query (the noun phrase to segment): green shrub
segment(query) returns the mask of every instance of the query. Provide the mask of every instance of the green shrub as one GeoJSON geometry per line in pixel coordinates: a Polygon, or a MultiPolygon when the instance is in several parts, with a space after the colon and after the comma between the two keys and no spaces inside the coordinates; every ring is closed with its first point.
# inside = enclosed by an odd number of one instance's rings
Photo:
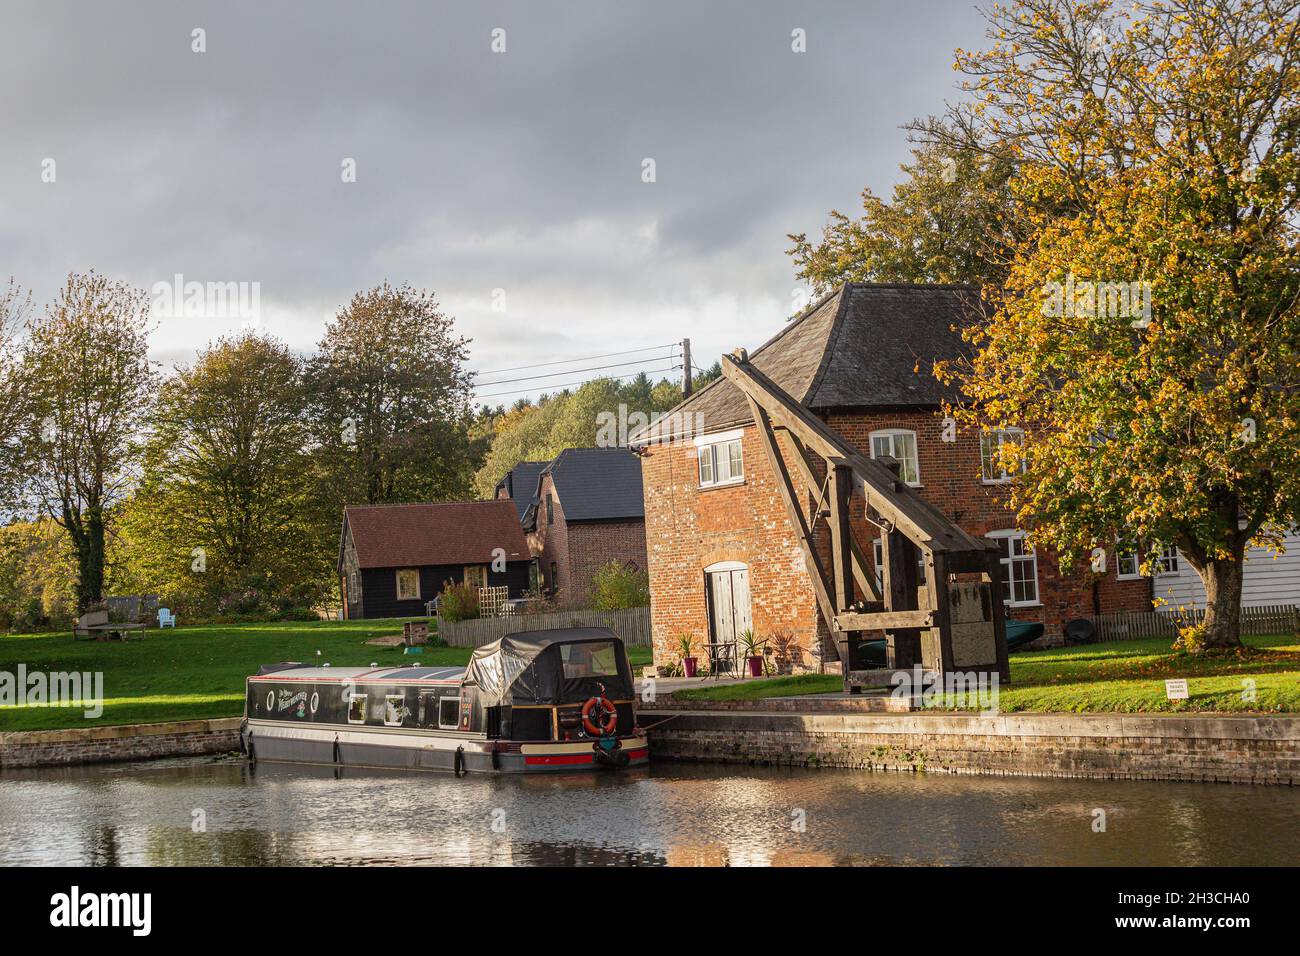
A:
{"type": "Polygon", "coordinates": [[[618,610],[649,605],[649,591],[648,576],[646,572],[626,567],[614,560],[596,572],[592,582],[592,606],[598,610],[618,610]]]}
{"type": "Polygon", "coordinates": [[[468,585],[448,582],[444,587],[439,600],[439,612],[441,617],[450,622],[479,618],[480,609],[477,589],[468,585]]]}

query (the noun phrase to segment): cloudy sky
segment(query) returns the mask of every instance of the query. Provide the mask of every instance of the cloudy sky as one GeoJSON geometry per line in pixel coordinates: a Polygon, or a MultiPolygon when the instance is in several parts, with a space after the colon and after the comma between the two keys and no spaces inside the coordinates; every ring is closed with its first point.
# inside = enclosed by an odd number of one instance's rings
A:
{"type": "MultiPolygon", "coordinates": [[[[970,0],[859,0],[855,2],[561,0],[421,2],[78,2],[6,0],[0,17],[0,270],[48,301],[67,272],[93,268],[153,291],[158,282],[258,283],[260,327],[309,352],[327,321],[353,292],[388,279],[432,289],[472,343],[472,365],[483,372],[691,340],[697,364],[710,365],[720,352],[767,339],[790,315],[796,287],[786,233],[819,230],[828,209],[856,210],[862,187],[888,192],[908,151],[900,125],[955,96],[952,49],[981,45],[982,23],[970,0]],[[806,53],[790,50],[795,28],[806,32],[806,53]],[[655,182],[642,181],[645,159],[654,159],[655,182]],[[206,53],[193,52],[195,29],[203,29],[206,53]],[[355,162],[355,182],[343,182],[348,160],[355,162]]],[[[155,356],[168,367],[241,323],[241,316],[163,314],[154,337],[155,356]]],[[[481,386],[494,403],[512,401],[518,388],[563,384],[589,376],[481,386]]],[[[514,379],[519,373],[481,375],[483,383],[514,379]]]]}

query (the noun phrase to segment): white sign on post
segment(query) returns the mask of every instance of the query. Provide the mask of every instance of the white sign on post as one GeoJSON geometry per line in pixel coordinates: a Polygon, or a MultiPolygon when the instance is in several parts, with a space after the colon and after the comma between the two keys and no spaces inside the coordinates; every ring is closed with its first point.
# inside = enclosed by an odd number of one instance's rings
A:
{"type": "Polygon", "coordinates": [[[1173,679],[1164,681],[1166,690],[1167,699],[1172,700],[1185,700],[1189,699],[1189,693],[1187,679],[1173,679]]]}

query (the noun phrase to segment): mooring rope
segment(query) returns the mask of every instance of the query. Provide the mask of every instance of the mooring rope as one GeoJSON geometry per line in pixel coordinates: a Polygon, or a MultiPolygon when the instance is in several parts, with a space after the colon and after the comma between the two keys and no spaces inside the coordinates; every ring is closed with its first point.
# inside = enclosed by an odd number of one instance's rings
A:
{"type": "Polygon", "coordinates": [[[682,715],[680,714],[675,714],[658,721],[653,724],[642,726],[641,730],[649,730],[682,715]]]}

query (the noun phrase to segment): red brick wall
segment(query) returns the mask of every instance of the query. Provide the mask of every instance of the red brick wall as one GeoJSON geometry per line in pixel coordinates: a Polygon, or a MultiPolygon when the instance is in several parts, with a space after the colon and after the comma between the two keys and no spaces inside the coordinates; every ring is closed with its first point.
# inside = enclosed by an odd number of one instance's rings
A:
{"type": "MultiPolygon", "coordinates": [[[[833,651],[819,639],[826,634],[797,544],[755,430],[749,426],[743,436],[745,483],[720,489],[699,489],[694,444],[650,446],[643,457],[647,549],[651,582],[652,624],[656,664],[675,663],[678,634],[691,633],[702,644],[708,632],[703,568],[718,560],[737,560],[749,565],[753,627],[763,637],[782,627],[793,630],[815,665],[819,653],[833,659],[833,651]]],[[[1006,486],[981,483],[979,435],[963,431],[952,444],[941,441],[942,418],[938,412],[909,410],[861,415],[833,415],[827,422],[864,454],[870,456],[869,432],[890,427],[916,431],[921,494],[974,535],[1017,526],[1006,505],[1006,486]]],[[[1049,643],[1058,643],[1064,621],[1094,614],[1094,594],[1083,569],[1065,576],[1056,558],[1041,546],[1036,553],[1040,606],[1011,608],[1010,617],[1044,622],[1049,643]]],[[[1095,592],[1101,612],[1150,609],[1148,581],[1117,582],[1113,560],[1095,592]]],[[[871,560],[871,541],[879,531],[865,521],[863,500],[855,495],[853,508],[855,535],[871,560]]],[[[829,563],[829,544],[823,523],[819,536],[820,551],[829,563]]],[[[800,499],[807,515],[812,503],[804,498],[800,499]]]]}
{"type": "Polygon", "coordinates": [[[585,522],[569,522],[565,516],[563,504],[549,475],[544,475],[541,482],[536,531],[528,535],[530,549],[539,559],[541,575],[545,586],[554,590],[556,600],[566,604],[582,604],[589,600],[591,580],[596,570],[613,560],[623,564],[632,560],[643,571],[647,564],[645,526],[644,520],[585,522]],[[553,495],[553,524],[547,524],[546,494],[553,495]],[[555,581],[551,576],[551,562],[556,564],[555,581]]]}
{"type": "Polygon", "coordinates": [[[646,540],[644,519],[622,521],[579,522],[567,524],[569,565],[567,577],[568,598],[584,604],[591,596],[591,581],[598,570],[611,562],[621,565],[633,562],[638,570],[646,570],[646,540]]]}
{"type": "Polygon", "coordinates": [[[719,561],[741,561],[749,567],[752,623],[756,634],[765,636],[782,627],[794,631],[807,651],[814,650],[819,623],[812,586],[807,576],[797,541],[788,522],[772,472],[766,466],[756,433],[749,427],[742,440],[745,480],[742,484],[702,490],[698,487],[696,450],[692,443],[648,447],[643,457],[647,555],[651,584],[652,634],[656,664],[676,663],[679,634],[691,634],[697,645],[696,655],[703,658],[708,629],[704,568],[719,561]]]}

